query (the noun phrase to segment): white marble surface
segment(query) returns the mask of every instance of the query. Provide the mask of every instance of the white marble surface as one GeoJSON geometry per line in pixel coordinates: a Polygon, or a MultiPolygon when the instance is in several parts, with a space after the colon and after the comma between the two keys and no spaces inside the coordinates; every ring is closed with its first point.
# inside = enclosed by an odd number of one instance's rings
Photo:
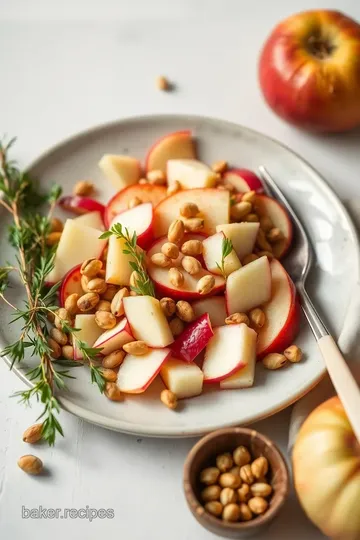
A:
{"type": "MultiPolygon", "coordinates": [[[[344,199],[360,194],[358,153],[360,142],[359,132],[341,136],[321,137],[301,133],[280,121],[264,105],[257,85],[256,62],[260,46],[273,25],[281,18],[293,12],[315,7],[339,8],[360,20],[360,3],[356,0],[335,1],[287,0],[180,0],[131,0],[61,0],[0,0],[0,49],[1,53],[0,106],[1,131],[18,136],[17,156],[24,165],[44,149],[70,134],[94,124],[129,115],[157,112],[185,112],[216,116],[248,125],[284,142],[311,162],[328,180],[344,199]],[[154,77],[163,73],[175,81],[178,90],[170,94],[159,93],[154,86],[154,77]]],[[[36,451],[48,468],[48,475],[41,478],[26,477],[16,465],[17,458],[30,450],[21,440],[22,431],[31,423],[39,410],[37,406],[27,411],[8,396],[21,387],[21,383],[0,363],[0,535],[5,540],[33,536],[39,540],[69,538],[97,539],[100,534],[134,540],[149,538],[181,540],[216,538],[198,526],[186,508],[182,492],[182,464],[194,440],[181,441],[140,439],[109,432],[85,423],[63,412],[62,419],[66,436],[53,450],[41,445],[36,451]],[[114,508],[115,519],[58,519],[21,519],[22,504],[26,507],[79,508],[114,508]]],[[[263,538],[272,539],[284,538],[318,540],[322,537],[308,521],[292,495],[283,514],[263,538]]],[[[255,426],[274,439],[286,450],[289,410],[255,426]]]]}

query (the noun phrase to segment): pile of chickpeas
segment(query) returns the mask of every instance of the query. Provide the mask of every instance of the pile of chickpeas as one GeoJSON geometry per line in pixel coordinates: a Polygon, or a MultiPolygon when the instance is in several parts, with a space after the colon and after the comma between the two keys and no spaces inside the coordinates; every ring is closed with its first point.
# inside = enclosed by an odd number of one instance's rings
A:
{"type": "Polygon", "coordinates": [[[206,468],[201,471],[199,480],[204,487],[201,492],[201,500],[203,501],[205,510],[212,515],[228,522],[250,521],[259,515],[264,514],[268,508],[273,489],[268,480],[269,468],[268,460],[263,456],[253,459],[248,449],[244,446],[239,446],[231,453],[224,453],[217,456],[214,465],[206,468]]]}

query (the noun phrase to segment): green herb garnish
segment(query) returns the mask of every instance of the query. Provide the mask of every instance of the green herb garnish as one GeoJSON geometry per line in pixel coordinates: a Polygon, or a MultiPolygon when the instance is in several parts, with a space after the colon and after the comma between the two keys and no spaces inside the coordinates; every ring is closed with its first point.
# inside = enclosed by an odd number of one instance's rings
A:
{"type": "MultiPolygon", "coordinates": [[[[24,361],[26,349],[34,356],[38,356],[40,360],[38,365],[27,372],[27,376],[33,383],[32,389],[15,393],[26,405],[34,397],[45,406],[39,418],[43,418],[42,436],[50,445],[54,445],[57,433],[63,435],[63,430],[56,416],[60,412],[59,403],[55,395],[56,389],[66,389],[66,379],[74,378],[64,367],[83,365],[78,362],[70,362],[64,359],[54,360],[51,356],[52,351],[48,343],[49,334],[48,323],[48,315],[54,315],[58,307],[55,303],[60,282],[48,289],[46,285],[46,277],[54,267],[55,249],[46,245],[46,239],[51,230],[51,220],[54,208],[61,194],[61,186],[54,185],[46,196],[38,191],[35,182],[26,174],[20,171],[15,162],[8,158],[8,153],[15,139],[7,143],[0,142],[0,205],[11,215],[12,223],[9,229],[9,241],[16,251],[16,264],[0,267],[0,298],[14,311],[11,323],[22,319],[23,325],[19,338],[1,351],[0,356],[8,356],[13,364],[24,361]],[[18,273],[26,294],[26,300],[21,308],[12,304],[5,296],[9,283],[9,277],[12,272],[18,273]],[[46,204],[48,209],[46,215],[42,215],[36,211],[46,204]]],[[[105,380],[102,376],[101,371],[93,362],[100,350],[89,348],[76,337],[77,330],[70,327],[64,320],[63,330],[72,336],[84,358],[90,364],[91,378],[103,393],[105,386],[105,380]]]]}
{"type": "Polygon", "coordinates": [[[226,279],[225,266],[225,260],[228,255],[232,252],[233,248],[233,246],[231,240],[225,237],[222,242],[222,251],[221,262],[216,264],[221,273],[224,278],[225,279],[226,279]]]}
{"type": "Polygon", "coordinates": [[[154,286],[146,270],[145,261],[145,253],[137,245],[137,236],[135,232],[132,235],[127,228],[118,223],[113,225],[109,230],[103,233],[100,237],[100,239],[106,239],[113,235],[117,238],[125,240],[125,249],[123,249],[123,253],[131,256],[134,260],[128,262],[133,271],[137,272],[137,277],[135,280],[135,286],[131,284],[130,289],[140,295],[155,296],[154,286]]]}

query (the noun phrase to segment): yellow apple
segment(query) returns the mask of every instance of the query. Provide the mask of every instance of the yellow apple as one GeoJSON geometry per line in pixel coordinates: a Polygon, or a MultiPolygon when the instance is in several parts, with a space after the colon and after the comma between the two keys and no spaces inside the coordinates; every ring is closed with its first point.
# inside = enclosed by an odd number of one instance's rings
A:
{"type": "Polygon", "coordinates": [[[331,538],[339,540],[359,540],[360,533],[360,448],[339,398],[334,397],[316,408],[307,419],[300,430],[293,450],[293,470],[295,487],[301,504],[308,516],[323,533],[331,538]]]}

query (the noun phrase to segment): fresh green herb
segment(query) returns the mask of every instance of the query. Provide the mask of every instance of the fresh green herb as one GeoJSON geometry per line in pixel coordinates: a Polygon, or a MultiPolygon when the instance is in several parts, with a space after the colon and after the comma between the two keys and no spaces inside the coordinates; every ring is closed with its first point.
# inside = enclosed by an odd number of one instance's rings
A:
{"type": "Polygon", "coordinates": [[[154,285],[146,271],[145,260],[145,253],[137,245],[137,236],[135,232],[132,235],[127,228],[118,223],[114,225],[107,231],[100,236],[100,239],[106,239],[113,235],[117,238],[125,240],[125,249],[123,249],[123,253],[129,255],[134,259],[128,262],[133,271],[137,272],[137,278],[135,278],[135,286],[131,285],[131,289],[139,295],[146,295],[155,297],[154,285]]]}
{"type": "MultiPolygon", "coordinates": [[[[19,338],[1,351],[0,356],[8,356],[13,364],[24,361],[26,349],[30,348],[31,356],[39,356],[40,362],[26,374],[33,384],[32,389],[15,393],[27,405],[33,397],[43,404],[44,408],[39,418],[43,418],[42,436],[50,445],[54,445],[57,433],[63,435],[63,430],[55,415],[59,413],[59,404],[55,395],[56,389],[66,389],[66,380],[74,377],[64,368],[72,365],[65,360],[52,360],[52,351],[48,343],[49,334],[48,325],[48,315],[55,315],[56,307],[56,296],[60,283],[56,284],[48,290],[45,285],[47,276],[54,267],[55,250],[46,245],[46,239],[51,229],[51,218],[57,201],[61,194],[60,186],[53,186],[49,194],[45,195],[38,192],[35,182],[19,170],[15,162],[8,158],[8,153],[14,142],[12,139],[9,143],[0,143],[0,204],[12,216],[12,224],[9,229],[9,241],[16,251],[16,266],[7,265],[0,268],[0,297],[13,311],[12,323],[22,319],[23,325],[19,338]],[[12,304],[5,296],[9,283],[10,272],[17,272],[26,292],[26,299],[21,309],[12,304]],[[38,214],[38,209],[45,204],[49,207],[46,215],[38,214]]],[[[69,334],[77,344],[85,360],[90,363],[91,378],[98,386],[102,393],[106,382],[99,368],[93,363],[100,350],[89,348],[76,337],[76,329],[72,328],[64,321],[63,330],[69,334]]],[[[79,363],[72,362],[73,367],[79,363]]]]}
{"type": "MultiPolygon", "coordinates": [[[[97,366],[95,363],[101,352],[102,348],[96,348],[90,347],[83,341],[78,338],[77,333],[79,330],[70,326],[66,321],[62,321],[62,330],[70,335],[72,339],[72,343],[78,348],[84,361],[89,364],[90,370],[91,381],[93,384],[97,384],[100,392],[103,393],[105,389],[106,381],[103,377],[101,367],[97,366]]],[[[66,362],[66,360],[61,360],[61,362],[66,362]]],[[[58,359],[56,362],[60,362],[58,359]]]]}
{"type": "Polygon", "coordinates": [[[224,278],[225,279],[226,279],[225,266],[225,260],[228,255],[232,252],[233,248],[233,246],[231,240],[225,237],[222,242],[222,253],[221,262],[216,264],[224,278]]]}

